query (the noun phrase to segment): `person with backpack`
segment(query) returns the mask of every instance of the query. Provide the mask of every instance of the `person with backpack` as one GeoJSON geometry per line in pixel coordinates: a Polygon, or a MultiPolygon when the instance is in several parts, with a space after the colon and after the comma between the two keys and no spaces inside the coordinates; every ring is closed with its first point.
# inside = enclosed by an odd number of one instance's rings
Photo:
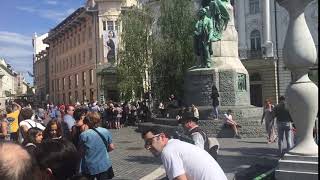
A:
{"type": "Polygon", "coordinates": [[[186,133],[192,140],[193,144],[208,152],[214,159],[217,159],[217,154],[219,143],[216,141],[212,143],[209,143],[213,140],[209,141],[209,138],[205,132],[199,127],[198,122],[198,118],[194,116],[194,114],[193,113],[188,111],[183,114],[181,119],[180,121],[186,131],[186,133]]]}

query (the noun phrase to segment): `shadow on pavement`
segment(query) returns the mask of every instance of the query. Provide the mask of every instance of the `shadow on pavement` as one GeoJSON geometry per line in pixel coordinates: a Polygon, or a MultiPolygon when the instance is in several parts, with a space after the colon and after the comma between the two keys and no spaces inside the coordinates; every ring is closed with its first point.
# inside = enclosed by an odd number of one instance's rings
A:
{"type": "MultiPolygon", "coordinates": [[[[241,154],[242,155],[257,156],[261,156],[261,158],[278,158],[277,151],[278,153],[278,150],[274,148],[263,148],[265,147],[257,148],[250,148],[242,147],[240,148],[220,148],[220,150],[219,151],[237,152],[241,154]]],[[[220,152],[220,154],[225,154],[222,152],[222,153],[220,152]]]]}
{"type": "Polygon", "coordinates": [[[240,142],[246,143],[257,144],[268,144],[266,142],[256,141],[237,141],[240,142]]]}
{"type": "Polygon", "coordinates": [[[142,164],[151,164],[160,165],[162,164],[160,159],[154,158],[156,157],[142,156],[127,156],[129,157],[125,158],[126,161],[139,163],[142,164]]]}

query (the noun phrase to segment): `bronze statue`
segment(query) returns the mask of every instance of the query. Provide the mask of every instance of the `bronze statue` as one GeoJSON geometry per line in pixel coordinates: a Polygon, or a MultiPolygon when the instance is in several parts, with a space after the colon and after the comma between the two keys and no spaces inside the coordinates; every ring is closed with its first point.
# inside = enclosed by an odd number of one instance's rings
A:
{"type": "Polygon", "coordinates": [[[201,63],[200,67],[205,68],[211,68],[211,60],[210,56],[213,54],[212,49],[212,42],[219,41],[222,37],[222,33],[226,28],[228,22],[230,18],[226,6],[228,2],[229,4],[229,0],[203,0],[202,5],[203,7],[199,10],[198,15],[199,15],[199,19],[196,24],[195,31],[195,52],[198,57],[199,55],[201,59],[201,63]]]}

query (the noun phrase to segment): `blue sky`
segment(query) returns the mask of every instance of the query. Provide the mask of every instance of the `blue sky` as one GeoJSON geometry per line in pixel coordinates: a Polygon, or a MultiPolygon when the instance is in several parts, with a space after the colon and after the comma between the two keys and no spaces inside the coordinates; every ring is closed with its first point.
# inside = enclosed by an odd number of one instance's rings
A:
{"type": "Polygon", "coordinates": [[[11,65],[15,71],[23,73],[27,81],[28,82],[32,83],[32,77],[28,76],[27,71],[32,72],[32,55],[33,51],[32,44],[32,37],[35,31],[39,35],[46,33],[74,11],[85,4],[85,0],[5,0],[1,1],[2,7],[0,13],[0,57],[5,58],[7,63],[11,65]]]}

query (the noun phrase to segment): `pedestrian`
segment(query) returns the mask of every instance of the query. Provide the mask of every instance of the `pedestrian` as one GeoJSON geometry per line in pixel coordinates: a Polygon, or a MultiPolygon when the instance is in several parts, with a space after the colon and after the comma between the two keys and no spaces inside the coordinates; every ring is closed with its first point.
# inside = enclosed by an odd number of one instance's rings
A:
{"type": "Polygon", "coordinates": [[[22,144],[31,156],[34,156],[34,152],[37,146],[38,145],[42,142],[43,138],[43,134],[41,133],[44,131],[36,127],[31,127],[33,128],[28,129],[26,136],[26,137],[22,143],[22,144]]]}
{"type": "Polygon", "coordinates": [[[159,157],[160,155],[167,176],[170,180],[175,179],[180,179],[211,180],[211,179],[228,180],[222,169],[212,156],[204,150],[189,143],[181,141],[177,139],[169,139],[169,136],[164,132],[158,129],[153,128],[147,130],[142,133],[142,137],[145,142],[145,148],[151,152],[154,156],[159,157]]]}
{"type": "Polygon", "coordinates": [[[276,139],[275,134],[274,123],[274,119],[272,115],[272,111],[274,107],[269,99],[266,99],[265,102],[265,104],[263,108],[263,114],[261,120],[261,125],[263,124],[263,120],[265,120],[265,126],[268,137],[267,135],[267,143],[269,144],[275,142],[276,139]]]}
{"type": "Polygon", "coordinates": [[[293,147],[292,142],[292,131],[291,133],[292,125],[292,119],[288,110],[285,104],[285,98],[284,96],[280,96],[279,99],[279,104],[276,105],[273,110],[272,113],[273,118],[276,118],[277,122],[278,134],[278,142],[279,154],[280,158],[285,152],[287,152],[293,147]],[[287,148],[285,151],[282,147],[282,143],[284,142],[284,135],[285,137],[286,142],[287,146],[287,148]]]}
{"type": "Polygon", "coordinates": [[[2,114],[4,115],[1,115],[0,120],[0,142],[1,140],[10,141],[10,123],[8,122],[6,118],[6,114],[2,114]]]}
{"type": "Polygon", "coordinates": [[[19,145],[11,142],[0,142],[0,179],[3,180],[31,180],[38,179],[33,175],[37,174],[33,171],[34,169],[34,165],[31,157],[27,151],[19,145]]]}
{"type": "Polygon", "coordinates": [[[22,108],[21,107],[18,103],[14,102],[10,102],[12,103],[8,106],[6,108],[7,113],[6,118],[7,120],[10,124],[10,139],[17,142],[18,140],[19,135],[18,132],[19,126],[19,122],[18,117],[22,108]]]}
{"type": "Polygon", "coordinates": [[[63,134],[62,126],[61,123],[56,119],[52,119],[54,120],[49,121],[43,133],[44,140],[45,139],[61,139],[63,134]]]}
{"type": "Polygon", "coordinates": [[[207,137],[206,133],[202,130],[200,128],[197,122],[198,122],[198,118],[193,116],[195,115],[191,112],[187,112],[185,113],[184,113],[180,121],[186,131],[187,135],[193,140],[194,144],[204,150],[209,151],[208,137],[207,137]]]}
{"type": "Polygon", "coordinates": [[[35,127],[41,129],[43,131],[46,127],[42,124],[38,122],[37,122],[32,119],[33,113],[32,109],[26,107],[22,109],[20,113],[21,115],[22,120],[19,124],[19,133],[20,131],[19,138],[19,142],[23,142],[25,137],[27,136],[27,133],[30,128],[35,127]]]}
{"type": "Polygon", "coordinates": [[[213,108],[213,116],[214,120],[218,120],[219,116],[218,108],[219,104],[219,98],[218,100],[219,95],[218,91],[215,85],[212,85],[212,91],[211,95],[213,108]]]}
{"type": "Polygon", "coordinates": [[[198,119],[199,119],[199,112],[197,107],[193,104],[191,106],[191,112],[194,114],[192,115],[198,119]]]}
{"type": "Polygon", "coordinates": [[[72,126],[75,125],[75,118],[74,120],[73,115],[75,110],[74,106],[70,105],[66,106],[65,110],[65,114],[63,119],[66,124],[67,124],[68,128],[68,129],[71,133],[72,126]]]}
{"type": "Polygon", "coordinates": [[[114,175],[110,157],[108,152],[111,152],[115,148],[112,142],[112,136],[110,132],[106,129],[98,126],[101,121],[99,114],[95,112],[89,112],[83,121],[86,130],[80,134],[79,147],[81,154],[81,172],[89,178],[93,180],[95,177],[97,180],[112,179],[114,175]]]}
{"type": "Polygon", "coordinates": [[[38,145],[35,151],[35,159],[38,165],[38,179],[49,180],[67,180],[71,178],[76,175],[79,171],[80,158],[74,145],[69,141],[65,139],[49,139],[44,141],[38,145]]]}
{"type": "Polygon", "coordinates": [[[82,125],[84,125],[83,121],[87,113],[87,110],[83,108],[80,108],[76,109],[73,115],[74,118],[76,123],[75,124],[72,128],[71,135],[71,140],[77,149],[79,146],[79,140],[81,132],[85,131],[84,126],[82,125]]]}
{"type": "Polygon", "coordinates": [[[227,113],[224,114],[225,120],[225,126],[230,127],[233,129],[234,133],[234,137],[240,139],[241,139],[241,136],[239,134],[239,130],[237,129],[242,127],[233,119],[232,112],[232,111],[233,110],[229,109],[228,108],[227,113]]]}

